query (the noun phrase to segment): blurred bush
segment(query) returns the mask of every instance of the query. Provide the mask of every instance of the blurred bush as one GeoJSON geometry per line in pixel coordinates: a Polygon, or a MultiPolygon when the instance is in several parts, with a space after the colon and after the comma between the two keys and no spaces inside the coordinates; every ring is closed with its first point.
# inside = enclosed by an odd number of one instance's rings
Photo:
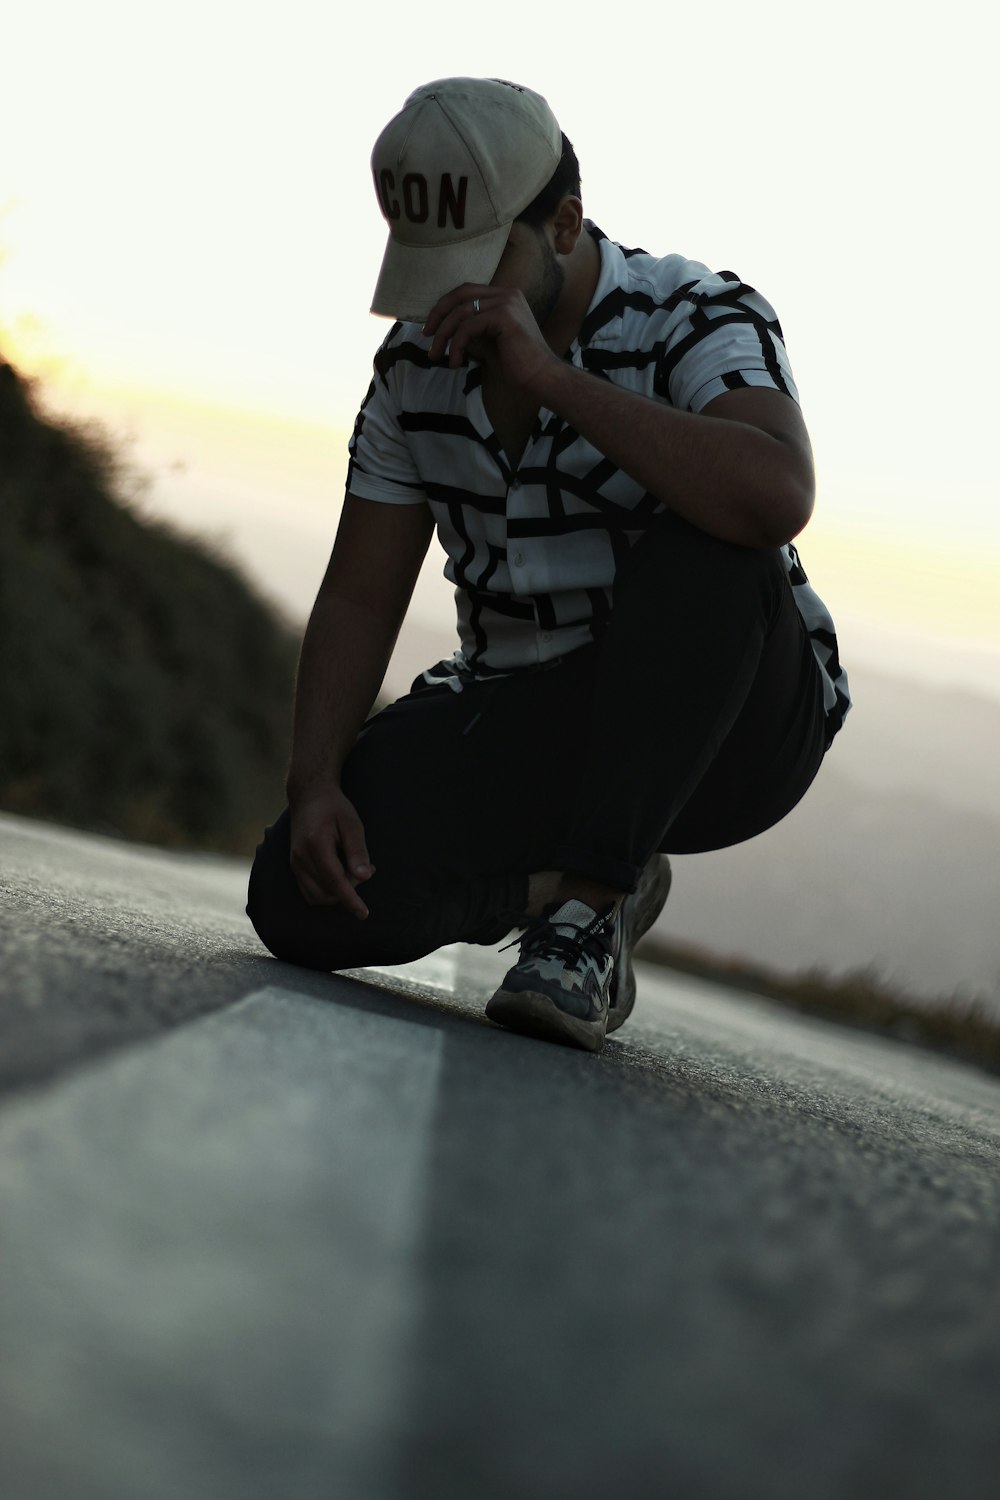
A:
{"type": "Polygon", "coordinates": [[[106,434],[44,417],[29,383],[0,361],[0,807],[163,844],[247,853],[283,802],[297,639],[234,569],[207,546],[139,516],[128,499],[128,470],[106,434]]]}

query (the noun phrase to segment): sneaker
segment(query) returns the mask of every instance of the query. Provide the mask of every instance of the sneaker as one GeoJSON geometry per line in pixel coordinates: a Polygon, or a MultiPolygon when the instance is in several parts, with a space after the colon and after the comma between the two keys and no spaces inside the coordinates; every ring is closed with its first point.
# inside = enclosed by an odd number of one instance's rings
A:
{"type": "Polygon", "coordinates": [[[644,869],[637,890],[627,897],[623,905],[615,936],[614,965],[606,1030],[609,1034],[623,1025],[632,1012],[636,991],[636,983],[631,958],[633,948],[659,915],[665,905],[671,886],[671,870],[667,856],[655,853],[644,869]]]}
{"type": "Polygon", "coordinates": [[[623,925],[612,909],[600,915],[580,900],[569,900],[557,909],[551,908],[520,937],[520,957],[486,1007],[486,1015],[494,1022],[520,1033],[599,1052],[604,1044],[617,931],[623,925]]]}

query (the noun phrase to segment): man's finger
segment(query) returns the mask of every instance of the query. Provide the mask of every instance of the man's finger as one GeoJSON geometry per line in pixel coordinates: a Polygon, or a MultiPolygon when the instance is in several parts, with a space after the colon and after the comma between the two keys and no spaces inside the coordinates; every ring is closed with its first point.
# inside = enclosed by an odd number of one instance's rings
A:
{"type": "Polygon", "coordinates": [[[368,917],[369,909],[357,894],[349,879],[341,872],[326,871],[322,889],[324,893],[320,900],[310,903],[321,905],[341,905],[353,916],[362,920],[368,917]]]}
{"type": "Polygon", "coordinates": [[[362,920],[369,915],[369,909],[356,893],[353,885],[338,860],[327,861],[318,868],[312,867],[293,857],[292,862],[293,872],[304,899],[308,904],[316,906],[334,906],[341,905],[355,917],[362,920]]]}
{"type": "Polygon", "coordinates": [[[435,359],[442,358],[449,342],[466,323],[470,324],[467,337],[471,338],[478,332],[484,331],[481,325],[477,328],[477,324],[487,311],[486,300],[495,289],[479,284],[464,284],[446,295],[435,305],[423,326],[422,331],[433,339],[429,357],[435,359]],[[475,309],[478,301],[480,310],[475,309]]]}
{"type": "Polygon", "coordinates": [[[466,283],[455,288],[440,298],[430,312],[422,330],[425,334],[432,335],[437,326],[452,312],[463,305],[471,306],[477,297],[481,300],[490,293],[491,288],[484,284],[466,283]]]}
{"type": "Polygon", "coordinates": [[[469,305],[464,304],[445,320],[434,340],[428,356],[433,360],[443,358],[447,349],[448,364],[454,369],[464,364],[468,351],[478,345],[480,349],[488,342],[496,339],[502,330],[502,324],[497,319],[495,306],[492,316],[484,306],[479,314],[474,313],[469,305]]]}
{"type": "Polygon", "coordinates": [[[340,849],[344,868],[354,880],[364,881],[371,878],[374,873],[374,867],[367,848],[364,831],[360,818],[355,815],[343,817],[342,822],[340,849]]]}
{"type": "MultiPolygon", "coordinates": [[[[472,312],[471,303],[467,302],[456,307],[441,320],[434,335],[428,357],[433,361],[443,358],[450,343],[454,352],[456,338],[467,323],[475,317],[472,312]]],[[[475,332],[474,322],[469,331],[470,335],[475,332]]]]}
{"type": "Polygon", "coordinates": [[[337,904],[337,900],[316,877],[312,872],[293,856],[291,860],[292,871],[303,898],[309,905],[332,905],[337,904]]]}

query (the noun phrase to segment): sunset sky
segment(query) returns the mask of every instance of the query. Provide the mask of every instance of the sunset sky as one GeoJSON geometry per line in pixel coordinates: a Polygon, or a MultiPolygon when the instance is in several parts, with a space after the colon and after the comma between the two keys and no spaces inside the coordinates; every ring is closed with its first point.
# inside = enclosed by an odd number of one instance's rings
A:
{"type": "MultiPolygon", "coordinates": [[[[129,441],[136,466],[150,477],[146,506],[224,539],[265,590],[301,619],[307,611],[333,537],[342,491],[346,441],[385,323],[367,313],[385,237],[367,166],[373,139],[414,85],[454,73],[511,77],[544,93],[579,151],[586,210],[614,239],[736,270],[779,309],[821,475],[816,518],[799,543],[808,570],[840,626],[845,658],[1000,692],[1000,513],[994,456],[997,325],[992,11],[964,0],[946,7],[849,0],[826,11],[782,0],[695,9],[652,4],[548,11],[516,0],[493,9],[452,2],[344,8],[298,0],[280,5],[37,0],[5,16],[0,116],[0,353],[41,378],[53,409],[100,419],[129,441]]],[[[447,590],[427,577],[415,607],[422,618],[448,618],[447,590]]]]}

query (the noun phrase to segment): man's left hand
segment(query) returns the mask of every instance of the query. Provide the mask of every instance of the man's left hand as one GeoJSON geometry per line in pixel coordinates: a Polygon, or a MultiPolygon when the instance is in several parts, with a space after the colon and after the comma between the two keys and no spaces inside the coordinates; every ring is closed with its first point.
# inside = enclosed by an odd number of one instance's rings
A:
{"type": "Polygon", "coordinates": [[[504,379],[516,387],[530,391],[543,384],[546,373],[560,362],[544,337],[524,295],[520,290],[489,285],[464,284],[439,300],[428,317],[423,332],[433,338],[429,353],[432,360],[446,359],[451,368],[461,368],[469,355],[495,366],[504,379]]]}

